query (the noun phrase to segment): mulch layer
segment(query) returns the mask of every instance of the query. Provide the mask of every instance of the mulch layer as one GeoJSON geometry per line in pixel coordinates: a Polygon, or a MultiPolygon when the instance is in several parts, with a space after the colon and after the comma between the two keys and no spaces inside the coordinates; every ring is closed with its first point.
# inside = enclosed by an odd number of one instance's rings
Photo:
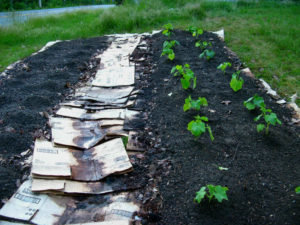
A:
{"type": "Polygon", "coordinates": [[[172,62],[165,57],[160,57],[163,43],[167,38],[160,34],[148,39],[154,71],[149,77],[144,96],[148,118],[144,134],[153,151],[157,153],[148,156],[153,163],[158,163],[165,159],[171,162],[172,170],[163,170],[161,175],[157,174],[157,179],[161,180],[158,187],[162,204],[162,209],[152,209],[157,212],[152,219],[155,224],[201,224],[210,225],[279,224],[299,224],[300,218],[300,196],[295,195],[294,188],[300,184],[300,148],[299,127],[291,125],[292,112],[284,106],[278,105],[260,86],[259,81],[241,74],[245,82],[242,90],[236,93],[229,86],[231,75],[237,68],[242,69],[242,64],[237,57],[225,48],[225,44],[214,34],[206,32],[199,38],[203,41],[210,41],[216,56],[209,61],[199,58],[201,50],[195,47],[195,39],[190,33],[183,31],[176,31],[171,38],[180,42],[180,46],[175,47],[175,58],[172,62]],[[282,126],[270,127],[270,134],[257,133],[256,124],[253,120],[258,112],[249,112],[242,103],[256,93],[264,98],[266,105],[276,113],[282,122],[282,126]],[[184,101],[190,94],[193,99],[204,96],[208,101],[208,107],[202,107],[199,114],[208,117],[215,139],[212,143],[207,132],[196,140],[187,129],[187,124],[199,113],[195,111],[183,112],[184,101]],[[227,193],[229,200],[222,203],[204,201],[199,205],[193,202],[196,192],[203,186],[209,184],[225,186],[229,189],[227,193]],[[172,66],[189,64],[197,77],[197,87],[193,90],[182,90],[179,77],[173,77],[170,73],[172,66]],[[216,69],[221,62],[230,62],[235,66],[227,70],[226,74],[216,69]],[[228,171],[219,171],[218,166],[227,167],[228,171]]]}
{"type": "MultiPolygon", "coordinates": [[[[145,38],[149,48],[145,50],[137,49],[131,59],[137,63],[136,72],[136,88],[141,89],[136,106],[144,110],[143,121],[136,121],[134,129],[139,129],[140,140],[147,146],[146,155],[131,156],[136,177],[143,177],[146,182],[136,195],[138,200],[144,204],[143,210],[138,216],[142,217],[141,224],[201,224],[210,225],[287,224],[291,225],[298,224],[300,220],[300,196],[295,195],[294,188],[300,185],[300,170],[299,155],[300,149],[299,128],[291,124],[292,111],[278,104],[260,87],[258,80],[242,75],[245,81],[243,89],[236,93],[232,91],[229,85],[231,74],[242,67],[242,63],[224,47],[224,43],[216,35],[206,32],[199,38],[211,42],[216,55],[211,61],[199,59],[200,49],[194,47],[196,39],[189,33],[184,31],[176,31],[172,37],[181,44],[175,47],[176,58],[171,62],[165,57],[160,57],[163,42],[167,38],[160,34],[145,38]],[[256,123],[252,120],[258,112],[250,112],[243,106],[243,102],[256,93],[264,97],[267,107],[272,109],[282,122],[282,126],[271,127],[269,136],[256,132],[256,123]],[[187,131],[187,124],[199,113],[194,111],[183,112],[184,99],[190,95],[194,98],[205,97],[208,101],[208,107],[202,107],[199,114],[207,116],[215,138],[212,143],[207,133],[196,139],[187,131]],[[196,191],[206,184],[222,185],[229,187],[228,196],[229,200],[222,203],[204,201],[199,205],[193,202],[196,191]],[[193,90],[183,90],[178,77],[173,77],[170,73],[172,66],[186,64],[190,65],[197,77],[197,87],[193,90]],[[225,60],[235,65],[224,74],[215,68],[225,60]],[[228,171],[219,171],[218,166],[227,167],[228,171]]],[[[30,167],[21,163],[29,154],[19,155],[27,149],[32,149],[34,138],[42,135],[48,137],[47,115],[52,113],[56,105],[72,92],[75,84],[85,81],[94,74],[100,62],[92,57],[107,48],[109,41],[107,37],[61,42],[43,52],[25,59],[9,72],[8,76],[0,79],[0,154],[1,158],[0,171],[0,196],[3,201],[11,196],[22,181],[27,178],[30,167]]],[[[91,204],[101,204],[101,196],[95,197],[81,197],[85,208],[91,204]]],[[[71,218],[65,218],[69,223],[71,218]]]]}

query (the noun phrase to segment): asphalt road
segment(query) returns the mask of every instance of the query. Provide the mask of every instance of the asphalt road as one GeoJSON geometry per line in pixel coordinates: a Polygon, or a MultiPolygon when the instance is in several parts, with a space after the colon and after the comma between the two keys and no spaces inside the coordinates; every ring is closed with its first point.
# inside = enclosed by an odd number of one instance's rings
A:
{"type": "Polygon", "coordinates": [[[73,7],[57,8],[50,9],[32,10],[23,11],[9,12],[0,12],[0,26],[8,26],[12,25],[16,23],[24,22],[30,18],[57,14],[74,11],[79,10],[88,10],[106,8],[114,7],[116,5],[93,5],[89,6],[77,6],[73,7]]]}

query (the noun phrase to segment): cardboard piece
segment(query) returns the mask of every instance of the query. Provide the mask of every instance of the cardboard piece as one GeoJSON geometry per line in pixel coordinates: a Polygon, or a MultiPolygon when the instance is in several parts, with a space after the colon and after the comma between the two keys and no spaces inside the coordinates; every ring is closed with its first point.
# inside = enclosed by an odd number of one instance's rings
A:
{"type": "Polygon", "coordinates": [[[78,89],[76,92],[75,97],[79,97],[77,98],[85,100],[90,100],[107,103],[115,102],[116,100],[127,97],[130,95],[134,88],[134,87],[117,88],[111,89],[111,88],[91,87],[85,87],[78,89]]]}
{"type": "Polygon", "coordinates": [[[50,117],[49,123],[51,127],[52,137],[54,143],[62,145],[71,146],[83,149],[88,149],[94,146],[99,142],[105,137],[105,132],[100,126],[98,122],[94,121],[82,121],[66,118],[50,117]]]}
{"type": "Polygon", "coordinates": [[[94,195],[110,193],[118,191],[126,191],[136,189],[141,187],[144,185],[145,179],[141,177],[137,178],[133,175],[129,175],[125,176],[110,176],[101,181],[93,182],[86,182],[70,180],[60,179],[54,179],[48,180],[50,179],[33,178],[32,187],[32,191],[35,192],[57,194],[71,194],[69,195],[77,194],[75,195],[82,194],[94,195]]]}
{"type": "Polygon", "coordinates": [[[56,115],[66,117],[79,119],[84,120],[90,120],[111,119],[125,119],[125,117],[131,118],[133,116],[138,114],[139,112],[131,110],[123,109],[107,109],[93,112],[89,112],[88,110],[80,108],[75,108],[62,106],[56,113],[56,115]]]}
{"type": "Polygon", "coordinates": [[[31,180],[27,180],[21,185],[17,191],[4,206],[0,209],[0,215],[6,217],[29,222],[37,224],[50,225],[55,224],[66,209],[66,205],[72,203],[72,199],[64,197],[50,197],[44,194],[36,194],[31,191],[31,180]]]}
{"type": "Polygon", "coordinates": [[[122,193],[114,195],[105,195],[97,197],[97,200],[91,200],[87,202],[80,202],[80,208],[76,208],[76,210],[68,211],[64,214],[58,224],[82,224],[90,222],[93,218],[94,222],[123,221],[133,221],[136,214],[139,210],[140,207],[139,204],[133,201],[134,197],[128,193],[122,193]]]}
{"type": "MultiPolygon", "coordinates": [[[[97,181],[106,177],[112,174],[120,174],[128,172],[133,169],[125,149],[121,138],[116,138],[94,147],[88,150],[80,151],[66,148],[54,147],[51,142],[43,140],[36,140],[33,156],[32,168],[31,172],[34,177],[65,177],[69,179],[81,181],[97,181]]],[[[62,185],[58,183],[56,184],[61,190],[62,185]]]]}
{"type": "Polygon", "coordinates": [[[111,67],[100,70],[98,70],[96,75],[95,80],[91,81],[93,86],[105,87],[109,87],[126,86],[133,85],[135,81],[135,68],[134,66],[126,67],[121,67],[113,66],[115,67],[111,67]]]}

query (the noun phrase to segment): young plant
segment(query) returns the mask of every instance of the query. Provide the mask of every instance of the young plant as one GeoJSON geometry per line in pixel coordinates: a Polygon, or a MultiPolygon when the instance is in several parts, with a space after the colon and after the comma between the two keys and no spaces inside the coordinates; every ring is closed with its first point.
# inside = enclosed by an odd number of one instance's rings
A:
{"type": "Polygon", "coordinates": [[[162,33],[162,34],[168,37],[170,37],[171,36],[173,31],[173,27],[172,24],[168,23],[167,25],[166,23],[163,27],[164,29],[162,33]]]}
{"type": "Polygon", "coordinates": [[[227,187],[223,187],[219,185],[213,186],[215,185],[207,185],[202,187],[201,188],[197,193],[196,191],[196,195],[194,199],[194,202],[196,202],[200,204],[202,200],[206,197],[207,197],[210,203],[213,198],[215,199],[220,203],[222,203],[223,200],[228,200],[227,194],[225,193],[229,190],[228,189],[227,187]],[[208,192],[205,190],[208,189],[208,192]]]}
{"type": "Polygon", "coordinates": [[[259,108],[261,112],[261,114],[254,118],[254,121],[258,121],[262,118],[264,118],[265,124],[261,123],[257,125],[257,132],[262,132],[264,129],[267,136],[269,132],[269,126],[271,125],[275,126],[277,124],[281,125],[282,124],[280,120],[278,118],[275,112],[274,114],[271,109],[267,109],[264,102],[263,98],[257,95],[257,94],[255,95],[244,102],[244,106],[249,110],[254,110],[255,108],[259,108]]]}
{"type": "Polygon", "coordinates": [[[173,41],[164,41],[163,46],[163,50],[161,54],[161,56],[168,55],[168,57],[171,61],[172,60],[175,58],[175,54],[172,48],[176,45],[179,45],[179,42],[175,40],[171,40],[173,41]]]}
{"type": "Polygon", "coordinates": [[[205,49],[199,56],[201,58],[206,58],[206,60],[210,60],[211,59],[215,56],[215,52],[212,50],[205,49]]]}
{"type": "Polygon", "coordinates": [[[202,105],[203,106],[207,106],[208,104],[206,98],[202,97],[200,97],[196,100],[192,100],[191,96],[189,96],[189,97],[185,99],[185,103],[183,107],[183,109],[185,112],[191,109],[197,110],[199,111],[202,105]]]}
{"type": "Polygon", "coordinates": [[[265,108],[265,106],[264,99],[256,94],[254,96],[245,101],[244,102],[244,106],[249,110],[253,110],[257,108],[259,109],[263,107],[265,108]]]}
{"type": "Polygon", "coordinates": [[[224,75],[227,67],[231,67],[232,66],[230,62],[223,62],[225,63],[221,63],[217,68],[218,69],[222,71],[223,71],[224,75]]]}
{"type": "Polygon", "coordinates": [[[185,64],[184,66],[180,65],[177,65],[172,68],[171,73],[172,74],[175,76],[181,76],[181,84],[184,90],[188,89],[190,86],[192,80],[193,82],[193,89],[197,88],[196,87],[196,76],[195,76],[193,71],[190,68],[189,64],[185,64]]]}
{"type": "Polygon", "coordinates": [[[232,74],[232,78],[230,84],[230,86],[234,92],[236,92],[240,90],[240,88],[241,90],[244,82],[244,80],[240,77],[239,73],[240,75],[240,71],[235,72],[237,73],[232,74]]]}
{"type": "Polygon", "coordinates": [[[300,194],[300,186],[299,186],[295,188],[295,192],[296,194],[300,194]]]}
{"type": "Polygon", "coordinates": [[[191,25],[188,29],[189,32],[191,32],[193,37],[197,37],[198,39],[198,36],[203,34],[203,30],[199,28],[192,26],[191,25]]]}
{"type": "Polygon", "coordinates": [[[198,114],[195,118],[195,120],[190,121],[187,128],[195,137],[199,137],[200,136],[207,131],[208,131],[211,139],[213,142],[214,138],[211,129],[211,127],[204,122],[208,122],[208,118],[204,116],[200,117],[198,114]]]}
{"type": "Polygon", "coordinates": [[[203,41],[203,42],[200,40],[195,43],[195,47],[198,47],[202,50],[206,49],[209,45],[211,48],[212,44],[209,42],[203,41]]]}

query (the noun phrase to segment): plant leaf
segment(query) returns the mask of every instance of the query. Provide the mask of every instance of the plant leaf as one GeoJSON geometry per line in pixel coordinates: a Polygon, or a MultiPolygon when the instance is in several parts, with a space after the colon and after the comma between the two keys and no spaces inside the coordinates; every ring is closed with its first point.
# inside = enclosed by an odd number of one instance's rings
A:
{"type": "Polygon", "coordinates": [[[264,130],[265,129],[265,125],[263,124],[258,124],[257,127],[257,132],[260,132],[264,130]]]}
{"type": "Polygon", "coordinates": [[[215,191],[214,196],[220,204],[223,200],[228,200],[228,198],[226,192],[228,189],[227,187],[223,187],[219,185],[216,185],[214,191],[215,191]]]}
{"type": "Polygon", "coordinates": [[[181,83],[184,90],[185,88],[185,90],[189,88],[190,84],[189,80],[182,78],[181,79],[181,83]]]}
{"type": "Polygon", "coordinates": [[[240,88],[241,90],[244,82],[242,78],[238,78],[237,75],[238,74],[233,74],[232,77],[230,84],[230,86],[232,89],[232,90],[236,92],[240,90],[240,88]]]}
{"type": "Polygon", "coordinates": [[[206,194],[206,187],[201,187],[201,189],[197,192],[196,193],[196,198],[195,196],[194,201],[200,204],[200,203],[205,196],[206,194]]]}
{"type": "Polygon", "coordinates": [[[205,132],[205,123],[204,123],[200,120],[201,121],[197,120],[199,121],[191,121],[188,125],[188,129],[195,137],[199,137],[201,134],[205,132]]]}
{"type": "Polygon", "coordinates": [[[272,114],[266,115],[264,117],[265,121],[268,123],[272,124],[273,126],[277,125],[275,124],[278,123],[278,120],[280,125],[281,123],[282,122],[278,119],[276,114],[274,113],[270,113],[272,114]]]}
{"type": "Polygon", "coordinates": [[[295,188],[295,192],[296,194],[300,194],[300,186],[299,186],[295,188]]]}

